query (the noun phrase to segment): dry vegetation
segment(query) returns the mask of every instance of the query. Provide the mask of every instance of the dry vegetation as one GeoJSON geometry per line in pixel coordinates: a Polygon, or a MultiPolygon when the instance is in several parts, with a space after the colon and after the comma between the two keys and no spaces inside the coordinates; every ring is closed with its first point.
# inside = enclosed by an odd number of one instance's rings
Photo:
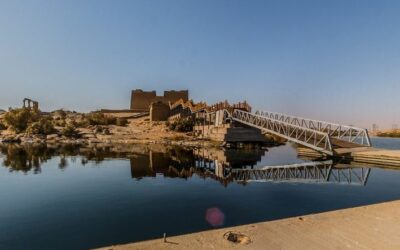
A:
{"type": "Polygon", "coordinates": [[[73,112],[67,112],[63,110],[54,111],[49,114],[45,114],[25,108],[21,108],[17,109],[12,109],[4,114],[0,120],[0,130],[8,130],[18,134],[24,133],[30,135],[47,135],[56,133],[60,133],[65,136],[77,137],[77,128],[87,128],[91,126],[106,126],[111,125],[122,126],[126,126],[128,123],[127,119],[123,118],[118,118],[104,115],[103,113],[95,112],[84,114],[73,112]]]}
{"type": "Polygon", "coordinates": [[[166,122],[166,126],[172,131],[183,132],[189,132],[193,130],[194,123],[193,119],[187,118],[183,118],[170,122],[166,122]]]}
{"type": "Polygon", "coordinates": [[[100,112],[82,113],[60,110],[55,111],[48,113],[35,112],[26,108],[14,109],[0,115],[0,141],[7,142],[28,142],[75,143],[176,143],[185,142],[190,144],[195,140],[191,134],[193,123],[189,120],[179,120],[173,123],[163,122],[150,122],[149,117],[133,118],[119,114],[108,113],[104,114],[100,112]]]}
{"type": "Polygon", "coordinates": [[[386,137],[399,138],[400,136],[400,130],[392,130],[388,131],[384,131],[378,132],[377,131],[376,136],[381,137],[386,137]]]}

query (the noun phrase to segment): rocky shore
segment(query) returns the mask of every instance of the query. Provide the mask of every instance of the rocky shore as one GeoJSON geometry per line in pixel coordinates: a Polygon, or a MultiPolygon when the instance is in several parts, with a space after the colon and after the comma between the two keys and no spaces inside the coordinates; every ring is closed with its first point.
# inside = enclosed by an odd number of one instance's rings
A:
{"type": "MultiPolygon", "coordinates": [[[[127,114],[121,113],[104,115],[100,113],[88,114],[60,111],[55,111],[50,113],[36,117],[36,122],[30,122],[23,131],[17,132],[13,129],[7,128],[0,129],[0,143],[43,144],[68,144],[86,146],[92,146],[98,144],[108,145],[119,144],[154,144],[175,145],[191,147],[241,147],[242,143],[236,144],[228,144],[221,142],[212,141],[194,136],[192,132],[175,131],[170,129],[167,122],[150,122],[148,116],[133,118],[131,113],[127,114]]],[[[270,138],[268,138],[268,145],[276,146],[282,143],[270,138]]],[[[4,114],[0,116],[0,123],[4,118],[4,114]]],[[[21,110],[14,116],[21,116],[21,110]]],[[[34,116],[31,111],[29,115],[34,116]]]]}
{"type": "Polygon", "coordinates": [[[36,114],[31,111],[19,110],[9,119],[13,126],[5,126],[6,123],[4,114],[0,116],[0,122],[2,126],[0,129],[0,143],[43,144],[65,144],[84,145],[107,144],[134,144],[138,143],[179,145],[188,146],[214,146],[219,144],[217,143],[196,138],[189,132],[178,132],[169,130],[165,122],[155,122],[151,123],[147,117],[142,117],[134,119],[125,118],[123,114],[109,114],[106,116],[100,113],[90,114],[85,114],[73,112],[57,111],[46,114],[36,114]],[[29,116],[33,117],[28,119],[23,120],[20,116],[29,116]],[[23,129],[18,130],[21,125],[25,125],[23,129]]]}
{"type": "Polygon", "coordinates": [[[63,144],[87,146],[88,145],[103,145],[126,144],[154,144],[175,145],[193,147],[208,147],[223,146],[221,142],[216,142],[195,138],[189,135],[183,135],[167,138],[138,138],[132,135],[116,134],[106,134],[87,131],[79,133],[79,138],[71,138],[56,133],[48,135],[11,134],[0,135],[0,144],[16,143],[23,144],[63,144]]]}

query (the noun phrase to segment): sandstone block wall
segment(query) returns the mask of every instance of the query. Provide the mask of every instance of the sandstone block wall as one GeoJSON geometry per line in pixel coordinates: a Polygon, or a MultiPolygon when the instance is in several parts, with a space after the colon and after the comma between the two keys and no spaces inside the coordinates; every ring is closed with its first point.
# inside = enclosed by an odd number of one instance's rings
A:
{"type": "Polygon", "coordinates": [[[157,97],[156,95],[156,91],[147,91],[137,90],[133,90],[131,94],[131,109],[134,110],[139,110],[148,111],[149,109],[150,104],[155,101],[157,97]]]}
{"type": "Polygon", "coordinates": [[[150,121],[167,121],[170,114],[170,109],[168,104],[161,102],[153,102],[150,106],[150,121]]]}
{"type": "Polygon", "coordinates": [[[164,101],[167,102],[175,102],[181,99],[185,102],[188,101],[189,97],[189,95],[188,90],[184,90],[178,91],[173,90],[171,91],[164,91],[164,101]]]}
{"type": "Polygon", "coordinates": [[[167,104],[170,102],[172,103],[178,101],[179,99],[183,99],[184,101],[188,101],[189,95],[188,90],[176,91],[175,90],[169,91],[164,91],[164,95],[162,96],[157,96],[156,91],[144,91],[140,89],[136,89],[138,90],[133,90],[131,94],[131,110],[134,110],[149,111],[150,107],[150,104],[154,102],[162,102],[167,104]]]}

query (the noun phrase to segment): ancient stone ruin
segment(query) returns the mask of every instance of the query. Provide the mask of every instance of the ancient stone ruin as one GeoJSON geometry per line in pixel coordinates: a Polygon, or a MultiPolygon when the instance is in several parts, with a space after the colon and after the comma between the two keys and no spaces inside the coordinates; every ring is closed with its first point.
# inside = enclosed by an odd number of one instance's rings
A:
{"type": "Polygon", "coordinates": [[[36,101],[34,101],[28,98],[24,98],[23,101],[23,108],[26,108],[34,111],[37,112],[39,111],[39,103],[36,101]]]}
{"type": "Polygon", "coordinates": [[[160,101],[159,102],[155,102],[151,103],[150,108],[150,121],[167,121],[170,115],[170,108],[169,104],[164,103],[160,101]]]}
{"type": "Polygon", "coordinates": [[[168,91],[164,91],[163,96],[157,96],[156,91],[144,91],[140,89],[132,90],[131,97],[131,110],[147,112],[150,111],[150,105],[155,102],[159,102],[167,104],[176,102],[181,99],[188,102],[189,96],[188,90],[175,91],[175,90],[168,91]]]}
{"type": "Polygon", "coordinates": [[[150,122],[161,121],[168,121],[173,122],[182,119],[192,119],[195,124],[194,128],[194,132],[198,137],[209,138],[216,141],[235,142],[253,141],[256,142],[265,142],[265,139],[260,130],[251,128],[246,128],[232,122],[226,123],[225,112],[232,112],[236,109],[242,110],[247,112],[251,112],[251,107],[246,101],[233,104],[228,103],[228,101],[219,102],[212,105],[208,105],[204,102],[195,103],[189,99],[189,95],[187,90],[179,91],[164,91],[164,96],[157,96],[155,91],[145,91],[138,89],[132,91],[131,102],[131,111],[145,113],[149,113],[150,122]]]}
{"type": "Polygon", "coordinates": [[[235,109],[241,109],[250,112],[252,107],[245,102],[234,104],[230,104],[226,101],[217,103],[209,106],[204,102],[195,103],[191,100],[189,100],[189,95],[188,90],[182,90],[178,91],[174,90],[168,91],[164,91],[164,96],[157,96],[156,91],[144,91],[140,89],[132,90],[131,97],[131,107],[130,111],[137,112],[149,112],[150,121],[170,121],[193,116],[195,114],[205,112],[215,112],[219,110],[226,110],[231,112],[235,109]]]}

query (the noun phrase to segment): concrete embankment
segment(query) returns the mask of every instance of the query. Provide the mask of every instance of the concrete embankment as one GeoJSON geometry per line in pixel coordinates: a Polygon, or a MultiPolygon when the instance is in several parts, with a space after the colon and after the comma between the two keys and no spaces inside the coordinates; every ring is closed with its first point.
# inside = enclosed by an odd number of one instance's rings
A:
{"type": "Polygon", "coordinates": [[[395,166],[400,167],[400,150],[380,150],[376,149],[378,150],[373,150],[354,152],[351,155],[352,160],[356,162],[368,163],[380,165],[384,165],[395,166]]]}
{"type": "Polygon", "coordinates": [[[128,249],[246,249],[400,249],[400,200],[372,205],[346,209],[323,213],[253,224],[208,231],[172,237],[167,237],[166,242],[162,239],[153,240],[129,244],[106,247],[101,249],[128,249]],[[225,238],[236,240],[243,243],[233,243],[225,238]],[[230,232],[239,233],[239,237],[228,233],[230,232]]]}
{"type": "MultiPolygon", "coordinates": [[[[359,147],[357,148],[341,149],[335,150],[335,157],[349,160],[356,163],[374,164],[378,166],[383,166],[396,167],[400,167],[400,150],[394,150],[382,149],[370,147],[359,147]]],[[[302,147],[298,147],[297,150],[299,157],[309,157],[310,159],[317,158],[322,158],[327,157],[323,155],[323,154],[311,149],[302,147]]]]}

